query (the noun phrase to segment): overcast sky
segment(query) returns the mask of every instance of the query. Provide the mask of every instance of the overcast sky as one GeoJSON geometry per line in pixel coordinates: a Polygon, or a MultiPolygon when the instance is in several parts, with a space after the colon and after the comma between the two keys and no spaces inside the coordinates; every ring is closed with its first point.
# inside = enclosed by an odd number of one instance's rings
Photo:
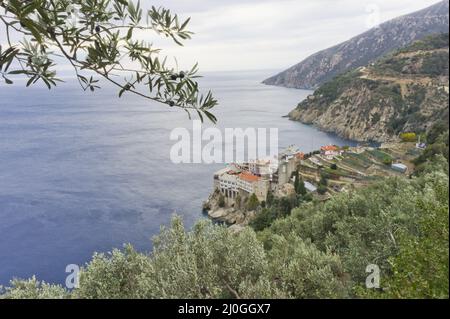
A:
{"type": "Polygon", "coordinates": [[[273,0],[163,0],[151,1],[158,5],[162,5],[173,10],[183,17],[192,17],[190,28],[196,33],[183,49],[177,48],[165,42],[155,41],[155,44],[160,44],[165,48],[164,52],[170,56],[176,55],[183,65],[199,62],[203,71],[223,70],[284,69],[297,63],[311,54],[346,40],[369,29],[378,21],[382,22],[398,16],[416,11],[438,2],[438,0],[273,0]]]}
{"type": "MultiPolygon", "coordinates": [[[[176,56],[181,68],[187,68],[199,61],[201,71],[248,70],[282,70],[299,62],[311,54],[346,40],[371,28],[377,23],[424,8],[440,1],[438,0],[140,0],[145,5],[164,6],[179,14],[181,18],[192,17],[189,29],[195,32],[194,38],[181,48],[166,39],[161,40],[153,33],[145,34],[145,38],[164,49],[162,53],[171,57],[176,56]]],[[[5,42],[3,30],[0,25],[0,44],[5,42]]],[[[59,70],[64,70],[68,66],[59,66],[59,70]]]]}

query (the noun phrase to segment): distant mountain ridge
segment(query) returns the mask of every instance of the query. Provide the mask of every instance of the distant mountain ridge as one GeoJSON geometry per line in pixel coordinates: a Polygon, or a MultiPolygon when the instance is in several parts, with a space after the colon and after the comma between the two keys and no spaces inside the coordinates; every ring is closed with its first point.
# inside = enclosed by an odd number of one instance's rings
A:
{"type": "Polygon", "coordinates": [[[281,73],[263,81],[263,84],[303,89],[315,89],[336,76],[354,68],[366,65],[389,52],[407,45],[428,35],[440,33],[447,33],[449,28],[449,0],[444,0],[432,6],[410,14],[396,18],[338,45],[321,51],[307,58],[298,64],[281,73]]]}
{"type": "Polygon", "coordinates": [[[446,121],[448,127],[449,105],[449,33],[427,37],[395,52],[387,55],[376,62],[350,71],[338,76],[323,85],[288,114],[290,118],[307,124],[312,124],[325,131],[335,133],[342,137],[359,141],[371,141],[384,142],[397,139],[399,133],[410,132],[426,132],[436,123],[440,121],[446,121]]]}

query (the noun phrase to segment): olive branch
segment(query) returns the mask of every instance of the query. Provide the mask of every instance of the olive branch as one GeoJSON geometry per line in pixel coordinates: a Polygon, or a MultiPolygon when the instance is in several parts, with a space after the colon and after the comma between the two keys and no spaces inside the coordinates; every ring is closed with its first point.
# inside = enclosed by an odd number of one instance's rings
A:
{"type": "Polygon", "coordinates": [[[151,42],[138,39],[137,33],[147,36],[147,32],[152,31],[158,35],[169,38],[182,47],[184,41],[191,39],[193,33],[187,30],[190,18],[181,22],[177,15],[167,9],[154,7],[144,12],[139,1],[108,0],[0,0],[0,21],[5,25],[6,43],[3,48],[0,41],[0,79],[7,84],[13,84],[12,76],[25,76],[27,80],[26,87],[41,81],[50,89],[63,81],[57,77],[55,69],[57,59],[64,59],[70,64],[82,89],[93,91],[100,88],[100,79],[106,80],[118,88],[118,95],[132,94],[173,107],[178,107],[186,111],[191,118],[191,112],[196,112],[202,121],[205,116],[214,123],[218,120],[210,111],[218,103],[209,90],[206,94],[201,94],[197,82],[198,64],[194,65],[190,70],[180,70],[168,66],[167,57],[160,57],[161,49],[153,47],[151,42]],[[18,34],[22,36],[22,40],[16,43],[11,39],[18,34]]]}

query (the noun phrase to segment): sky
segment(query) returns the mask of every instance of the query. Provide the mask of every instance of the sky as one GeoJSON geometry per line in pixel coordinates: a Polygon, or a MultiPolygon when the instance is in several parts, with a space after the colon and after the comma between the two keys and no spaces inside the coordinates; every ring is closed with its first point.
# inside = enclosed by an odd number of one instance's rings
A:
{"type": "MultiPolygon", "coordinates": [[[[387,20],[422,9],[440,1],[438,0],[225,0],[141,0],[143,6],[163,6],[178,14],[182,20],[191,16],[191,22],[188,29],[196,33],[182,48],[167,39],[162,39],[152,32],[141,34],[142,38],[151,41],[154,45],[163,49],[162,54],[167,55],[170,61],[176,55],[180,68],[186,69],[198,62],[202,71],[270,70],[281,71],[297,63],[316,52],[347,40],[387,20]]],[[[6,42],[0,25],[0,44],[6,42]]],[[[59,67],[64,70],[65,66],[59,67]]]]}
{"type": "Polygon", "coordinates": [[[151,3],[162,5],[176,12],[182,17],[191,17],[190,29],[195,32],[193,39],[180,48],[163,41],[153,42],[164,48],[163,52],[169,56],[176,56],[180,63],[189,65],[198,61],[202,70],[211,71],[254,70],[261,69],[284,70],[316,52],[347,40],[367,30],[381,22],[422,9],[438,2],[437,0],[275,0],[196,0],[192,1],[180,0],[158,0],[151,3]]]}

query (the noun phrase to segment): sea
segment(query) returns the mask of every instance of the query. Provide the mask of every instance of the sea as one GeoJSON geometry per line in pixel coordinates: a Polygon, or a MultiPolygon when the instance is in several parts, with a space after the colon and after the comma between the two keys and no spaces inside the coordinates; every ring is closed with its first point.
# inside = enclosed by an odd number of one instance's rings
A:
{"type": "MultiPolygon", "coordinates": [[[[50,283],[65,284],[67,265],[83,265],[90,260],[94,252],[108,252],[129,243],[140,251],[150,253],[152,249],[152,238],[160,232],[161,227],[168,226],[173,215],[181,215],[187,228],[192,227],[195,222],[206,217],[202,211],[202,204],[212,190],[213,173],[225,164],[174,164],[169,155],[175,142],[169,138],[174,128],[186,128],[192,131],[192,122],[184,111],[162,105],[128,94],[118,97],[117,90],[107,86],[94,92],[84,92],[74,80],[68,79],[51,91],[39,85],[27,88],[20,82],[10,86],[0,84],[0,285],[8,286],[11,279],[36,277],[50,283]]],[[[308,152],[329,144],[352,145],[356,143],[320,131],[314,127],[291,121],[284,116],[313,91],[291,89],[262,85],[261,81],[274,73],[270,71],[210,72],[200,79],[201,87],[212,90],[219,103],[214,112],[218,119],[217,128],[278,128],[279,149],[295,144],[301,151],[308,152]]]]}

